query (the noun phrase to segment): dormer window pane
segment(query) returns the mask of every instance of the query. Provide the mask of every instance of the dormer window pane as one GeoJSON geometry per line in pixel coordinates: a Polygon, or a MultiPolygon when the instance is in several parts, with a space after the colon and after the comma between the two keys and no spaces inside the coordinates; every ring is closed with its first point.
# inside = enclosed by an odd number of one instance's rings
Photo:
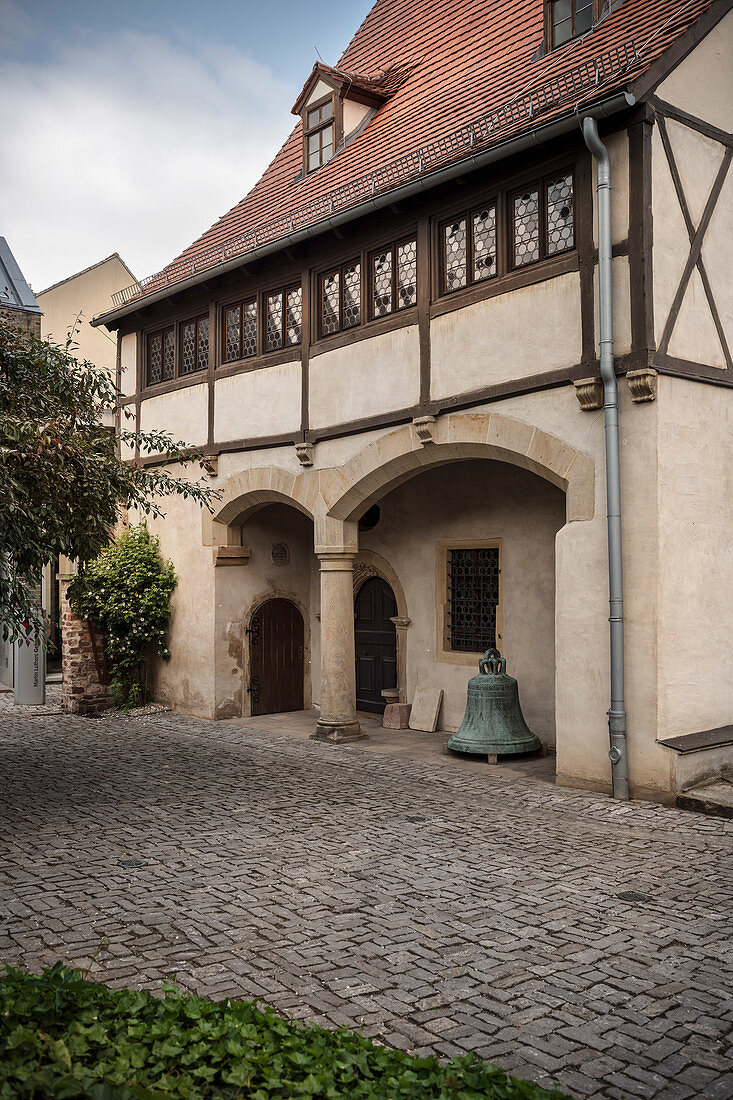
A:
{"type": "Polygon", "coordinates": [[[586,33],[592,28],[594,18],[595,6],[594,0],[550,0],[551,47],[554,48],[562,45],[573,38],[586,33]]]}
{"type": "Polygon", "coordinates": [[[330,160],[334,154],[334,114],[332,97],[319,106],[313,107],[306,112],[304,120],[305,151],[308,173],[315,170],[330,160]]]}

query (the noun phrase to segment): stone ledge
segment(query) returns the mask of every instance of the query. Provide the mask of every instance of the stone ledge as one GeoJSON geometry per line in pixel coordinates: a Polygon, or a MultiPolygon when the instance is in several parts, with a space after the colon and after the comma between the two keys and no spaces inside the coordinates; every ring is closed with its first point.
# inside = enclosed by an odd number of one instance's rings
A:
{"type": "Polygon", "coordinates": [[[700,751],[711,748],[733,744],[733,724],[708,730],[664,739],[658,739],[657,743],[681,754],[700,751]]]}

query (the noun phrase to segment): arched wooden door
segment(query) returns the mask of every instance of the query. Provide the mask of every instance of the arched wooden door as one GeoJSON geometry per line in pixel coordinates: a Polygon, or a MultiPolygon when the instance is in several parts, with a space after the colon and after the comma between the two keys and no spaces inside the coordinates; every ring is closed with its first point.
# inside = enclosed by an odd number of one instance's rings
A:
{"type": "Polygon", "coordinates": [[[396,630],[390,619],[398,614],[393,589],[380,577],[374,577],[367,580],[358,590],[355,601],[356,696],[357,709],[380,713],[384,710],[385,702],[381,695],[382,688],[396,687],[397,662],[396,657],[396,630]]]}
{"type": "Polygon", "coordinates": [[[304,705],[304,621],[299,609],[289,599],[273,598],[261,605],[254,614],[248,631],[250,646],[250,676],[251,714],[256,715],[302,710],[304,705]]]}

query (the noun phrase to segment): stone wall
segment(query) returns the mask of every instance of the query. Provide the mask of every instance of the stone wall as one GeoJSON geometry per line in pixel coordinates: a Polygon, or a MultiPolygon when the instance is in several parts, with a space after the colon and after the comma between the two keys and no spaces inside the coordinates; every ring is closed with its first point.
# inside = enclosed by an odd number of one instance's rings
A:
{"type": "Polygon", "coordinates": [[[9,324],[15,326],[40,338],[41,336],[41,314],[7,307],[0,307],[0,318],[9,324]]]}
{"type": "Polygon", "coordinates": [[[60,580],[60,591],[62,632],[62,706],[67,712],[94,717],[108,706],[108,694],[109,676],[104,650],[104,640],[100,633],[91,623],[78,617],[71,609],[68,598],[69,580],[60,580]]]}

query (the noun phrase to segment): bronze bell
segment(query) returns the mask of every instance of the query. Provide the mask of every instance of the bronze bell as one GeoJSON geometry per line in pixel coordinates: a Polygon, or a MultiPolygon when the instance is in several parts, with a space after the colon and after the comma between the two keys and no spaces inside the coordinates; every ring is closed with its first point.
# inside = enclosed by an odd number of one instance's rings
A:
{"type": "Polygon", "coordinates": [[[467,706],[459,731],[448,740],[447,748],[457,752],[489,756],[489,763],[495,763],[498,756],[521,754],[539,750],[542,742],[527,728],[520,706],[517,680],[506,674],[506,661],[495,648],[486,651],[479,663],[479,673],[469,681],[467,691],[467,706]]]}

